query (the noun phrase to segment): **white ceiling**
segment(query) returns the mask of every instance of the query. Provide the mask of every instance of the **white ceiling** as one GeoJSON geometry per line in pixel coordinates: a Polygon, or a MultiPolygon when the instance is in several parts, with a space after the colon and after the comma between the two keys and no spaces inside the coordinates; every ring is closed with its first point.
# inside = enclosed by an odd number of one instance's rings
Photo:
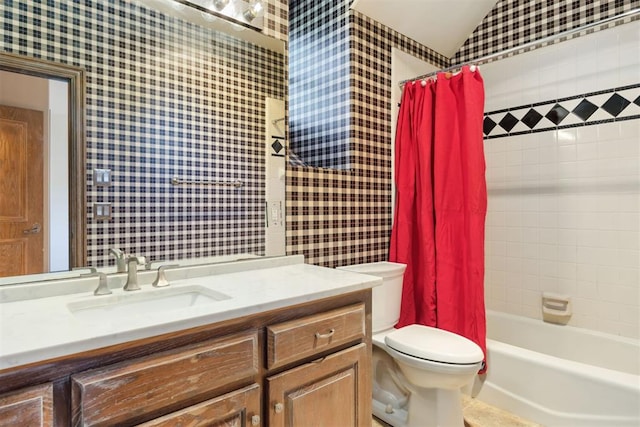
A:
{"type": "Polygon", "coordinates": [[[408,37],[417,41],[449,58],[453,56],[489,12],[496,4],[498,0],[355,0],[351,7],[356,10],[408,37]]]}

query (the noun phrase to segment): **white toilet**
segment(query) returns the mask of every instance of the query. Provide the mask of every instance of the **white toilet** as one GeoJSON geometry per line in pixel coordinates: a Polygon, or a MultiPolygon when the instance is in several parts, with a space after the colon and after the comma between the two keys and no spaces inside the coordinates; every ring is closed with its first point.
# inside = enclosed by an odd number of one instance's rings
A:
{"type": "Polygon", "coordinates": [[[480,347],[469,339],[447,331],[421,325],[411,325],[398,329],[394,329],[400,314],[403,275],[406,265],[388,262],[379,262],[339,267],[339,269],[381,277],[384,284],[373,289],[372,303],[373,379],[373,414],[394,427],[463,427],[460,389],[471,382],[481,367],[484,355],[480,347]]]}

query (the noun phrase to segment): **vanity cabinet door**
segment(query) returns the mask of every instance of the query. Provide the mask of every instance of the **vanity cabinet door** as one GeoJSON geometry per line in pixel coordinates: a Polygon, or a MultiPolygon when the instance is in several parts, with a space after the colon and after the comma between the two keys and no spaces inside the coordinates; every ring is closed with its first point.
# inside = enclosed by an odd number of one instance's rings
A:
{"type": "Polygon", "coordinates": [[[218,395],[235,385],[241,386],[256,381],[259,371],[259,354],[257,333],[253,332],[209,341],[160,353],[78,374],[72,376],[72,417],[74,426],[108,426],[138,423],[179,410],[218,395]]]}
{"type": "Polygon", "coordinates": [[[0,426],[53,426],[53,388],[52,384],[44,384],[46,385],[37,386],[8,393],[0,396],[0,426]]]}
{"type": "Polygon", "coordinates": [[[261,426],[261,389],[257,383],[244,388],[204,402],[140,425],[146,427],[170,427],[181,426],[198,427],[202,426],[213,427],[228,427],[261,426]]]}
{"type": "Polygon", "coordinates": [[[270,427],[296,427],[329,426],[353,427],[358,426],[371,426],[371,384],[369,376],[371,359],[368,355],[367,345],[363,343],[320,359],[286,371],[267,379],[269,401],[267,411],[270,427]]]}

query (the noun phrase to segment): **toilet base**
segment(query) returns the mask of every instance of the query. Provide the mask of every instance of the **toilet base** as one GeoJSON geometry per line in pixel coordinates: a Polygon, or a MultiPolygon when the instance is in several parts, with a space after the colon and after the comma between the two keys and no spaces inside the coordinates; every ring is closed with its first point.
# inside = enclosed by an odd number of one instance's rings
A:
{"type": "Polygon", "coordinates": [[[464,423],[461,399],[461,390],[423,388],[418,390],[414,387],[410,400],[410,404],[407,422],[407,427],[463,427],[464,423]]]}
{"type": "Polygon", "coordinates": [[[397,427],[407,427],[407,411],[401,408],[399,409],[393,409],[392,413],[387,413],[387,405],[374,399],[373,398],[372,405],[372,411],[374,416],[379,419],[392,426],[397,427]]]}
{"type": "Polygon", "coordinates": [[[418,393],[413,393],[409,401],[409,411],[404,408],[392,408],[388,405],[374,399],[372,402],[373,415],[383,421],[394,427],[460,427],[464,426],[464,422],[461,401],[461,392],[457,390],[435,389],[423,389],[418,393]]]}

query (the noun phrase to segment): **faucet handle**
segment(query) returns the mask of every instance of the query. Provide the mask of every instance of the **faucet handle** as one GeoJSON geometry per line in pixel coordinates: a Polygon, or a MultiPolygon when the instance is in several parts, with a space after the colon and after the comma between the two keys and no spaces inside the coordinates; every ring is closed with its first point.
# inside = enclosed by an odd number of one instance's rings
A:
{"type": "Polygon", "coordinates": [[[97,272],[91,275],[93,276],[97,276],[99,281],[98,287],[94,290],[94,295],[107,295],[112,294],[112,292],[109,288],[106,274],[101,272],[97,272]]]}
{"type": "Polygon", "coordinates": [[[146,261],[144,264],[145,270],[151,270],[154,264],[161,264],[168,261],[164,260],[146,260],[146,261]]]}
{"type": "Polygon", "coordinates": [[[164,287],[169,285],[169,283],[167,279],[166,278],[165,271],[166,269],[179,267],[179,265],[177,264],[173,264],[171,265],[163,265],[158,268],[158,273],[156,278],[152,284],[155,287],[164,287]]]}

